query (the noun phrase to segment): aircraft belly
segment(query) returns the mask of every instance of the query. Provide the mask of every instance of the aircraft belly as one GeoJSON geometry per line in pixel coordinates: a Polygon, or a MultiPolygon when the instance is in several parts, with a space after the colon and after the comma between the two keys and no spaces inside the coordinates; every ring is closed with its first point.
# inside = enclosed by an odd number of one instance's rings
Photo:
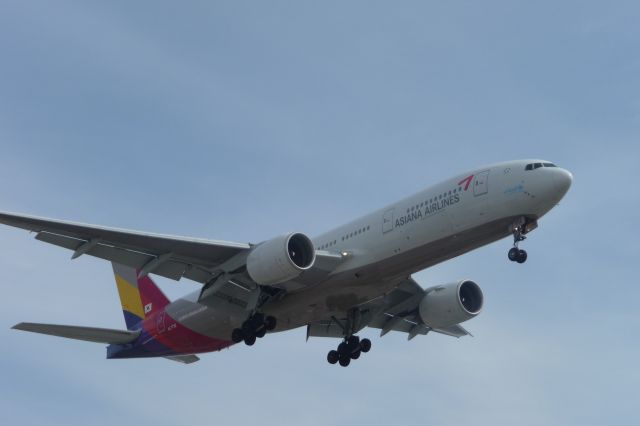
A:
{"type": "MultiPolygon", "coordinates": [[[[266,304],[262,309],[265,314],[275,316],[279,322],[275,331],[283,331],[300,327],[326,318],[334,314],[341,314],[353,307],[385,294],[395,288],[400,280],[414,273],[465,253],[509,235],[509,226],[516,217],[507,217],[415,247],[383,260],[335,274],[323,282],[306,289],[291,293],[280,300],[266,304]]],[[[247,312],[227,309],[223,300],[218,303],[201,304],[197,302],[197,292],[171,304],[167,309],[167,314],[186,327],[196,332],[212,338],[228,338],[234,328],[239,327],[246,318],[247,312]]]]}
{"type": "Polygon", "coordinates": [[[506,217],[450,236],[433,241],[372,264],[342,272],[313,287],[290,294],[280,301],[271,303],[264,308],[265,313],[276,316],[278,320],[278,331],[295,328],[324,319],[333,314],[343,313],[353,307],[380,296],[396,287],[399,281],[409,275],[510,235],[509,226],[516,217],[506,217]]]}
{"type": "Polygon", "coordinates": [[[176,321],[182,325],[198,333],[211,338],[226,339],[230,337],[232,329],[240,325],[245,318],[238,316],[234,316],[229,314],[221,303],[219,307],[214,304],[204,305],[194,300],[189,300],[191,297],[177,300],[167,307],[167,314],[176,321]]]}

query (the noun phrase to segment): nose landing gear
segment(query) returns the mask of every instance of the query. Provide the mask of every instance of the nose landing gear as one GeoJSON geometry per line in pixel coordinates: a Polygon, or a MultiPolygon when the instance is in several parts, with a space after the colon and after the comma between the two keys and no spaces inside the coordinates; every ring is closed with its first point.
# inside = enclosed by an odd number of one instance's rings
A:
{"type": "Polygon", "coordinates": [[[524,250],[517,248],[518,247],[514,247],[509,250],[508,255],[509,260],[519,263],[524,263],[527,259],[527,252],[524,250]]]}
{"type": "Polygon", "coordinates": [[[525,250],[519,249],[518,244],[526,239],[526,234],[537,227],[536,221],[530,221],[524,218],[523,220],[513,225],[512,230],[513,235],[514,239],[513,247],[509,250],[508,255],[509,260],[522,264],[527,260],[527,253],[525,250]]]}
{"type": "Polygon", "coordinates": [[[339,344],[337,350],[331,350],[327,355],[327,361],[331,364],[339,363],[341,366],[346,367],[350,364],[351,360],[358,359],[362,353],[368,352],[371,348],[371,341],[365,338],[361,340],[358,336],[352,335],[339,344]]]}
{"type": "Polygon", "coordinates": [[[260,313],[256,313],[248,318],[242,325],[241,328],[237,328],[233,330],[231,338],[234,343],[238,343],[242,341],[247,345],[251,346],[255,343],[257,338],[261,338],[265,336],[266,332],[275,329],[277,321],[275,317],[271,316],[266,316],[260,313]]]}

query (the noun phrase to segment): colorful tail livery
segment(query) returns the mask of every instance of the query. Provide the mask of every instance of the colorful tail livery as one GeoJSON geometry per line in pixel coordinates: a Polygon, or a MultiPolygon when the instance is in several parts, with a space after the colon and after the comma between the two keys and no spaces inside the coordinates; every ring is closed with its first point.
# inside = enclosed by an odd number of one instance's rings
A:
{"type": "Polygon", "coordinates": [[[170,301],[148,276],[139,276],[139,271],[134,268],[112,262],[115,279],[121,303],[127,330],[121,330],[76,326],[30,323],[20,323],[13,327],[15,329],[86,341],[110,344],[107,348],[107,358],[135,358],[162,357],[183,363],[191,363],[199,360],[193,353],[209,352],[230,346],[231,342],[212,338],[193,331],[175,320],[167,311],[170,301]]]}
{"type": "Polygon", "coordinates": [[[121,302],[126,325],[129,330],[139,329],[143,320],[164,309],[170,302],[162,292],[148,276],[138,277],[138,272],[136,269],[112,262],[115,278],[121,302]]]}

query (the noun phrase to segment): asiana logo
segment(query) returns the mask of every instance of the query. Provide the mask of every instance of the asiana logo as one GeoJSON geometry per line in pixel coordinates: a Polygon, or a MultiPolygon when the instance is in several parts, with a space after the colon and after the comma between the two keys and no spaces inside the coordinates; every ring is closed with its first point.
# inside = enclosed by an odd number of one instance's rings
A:
{"type": "Polygon", "coordinates": [[[417,206],[406,214],[395,218],[394,227],[400,227],[412,222],[418,220],[431,216],[442,211],[448,207],[459,203],[461,199],[460,196],[461,192],[467,191],[475,175],[471,175],[458,182],[458,187],[453,191],[449,191],[446,193],[433,198],[422,206],[417,206]]]}

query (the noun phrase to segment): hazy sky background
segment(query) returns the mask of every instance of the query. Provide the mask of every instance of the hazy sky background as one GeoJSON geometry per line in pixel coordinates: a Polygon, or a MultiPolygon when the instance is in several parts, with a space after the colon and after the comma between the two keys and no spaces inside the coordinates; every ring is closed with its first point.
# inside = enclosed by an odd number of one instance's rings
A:
{"type": "MultiPolygon", "coordinates": [[[[380,340],[372,330],[373,350],[346,369],[328,365],[324,356],[337,342],[328,338],[305,341],[304,329],[269,336],[250,349],[242,344],[186,367],[163,359],[106,361],[104,346],[11,331],[13,323],[31,321],[121,328],[125,327],[109,263],[85,256],[71,263],[69,251],[35,241],[26,231],[0,227],[0,289],[0,424],[49,425],[180,424],[341,425],[345,424],[638,425],[639,287],[637,278],[640,157],[640,7],[636,1],[537,1],[272,2],[44,1],[2,0],[0,8],[0,209],[119,227],[254,243],[293,229],[315,235],[464,170],[495,161],[533,157],[548,159],[574,172],[574,185],[560,206],[545,217],[524,245],[530,258],[523,266],[507,261],[507,239],[415,275],[423,287],[469,277],[481,284],[486,298],[485,312],[465,325],[476,337],[459,339],[430,335],[407,342],[405,334],[391,333],[380,340]]],[[[157,280],[172,299],[199,287],[196,283],[157,280]]]]}

